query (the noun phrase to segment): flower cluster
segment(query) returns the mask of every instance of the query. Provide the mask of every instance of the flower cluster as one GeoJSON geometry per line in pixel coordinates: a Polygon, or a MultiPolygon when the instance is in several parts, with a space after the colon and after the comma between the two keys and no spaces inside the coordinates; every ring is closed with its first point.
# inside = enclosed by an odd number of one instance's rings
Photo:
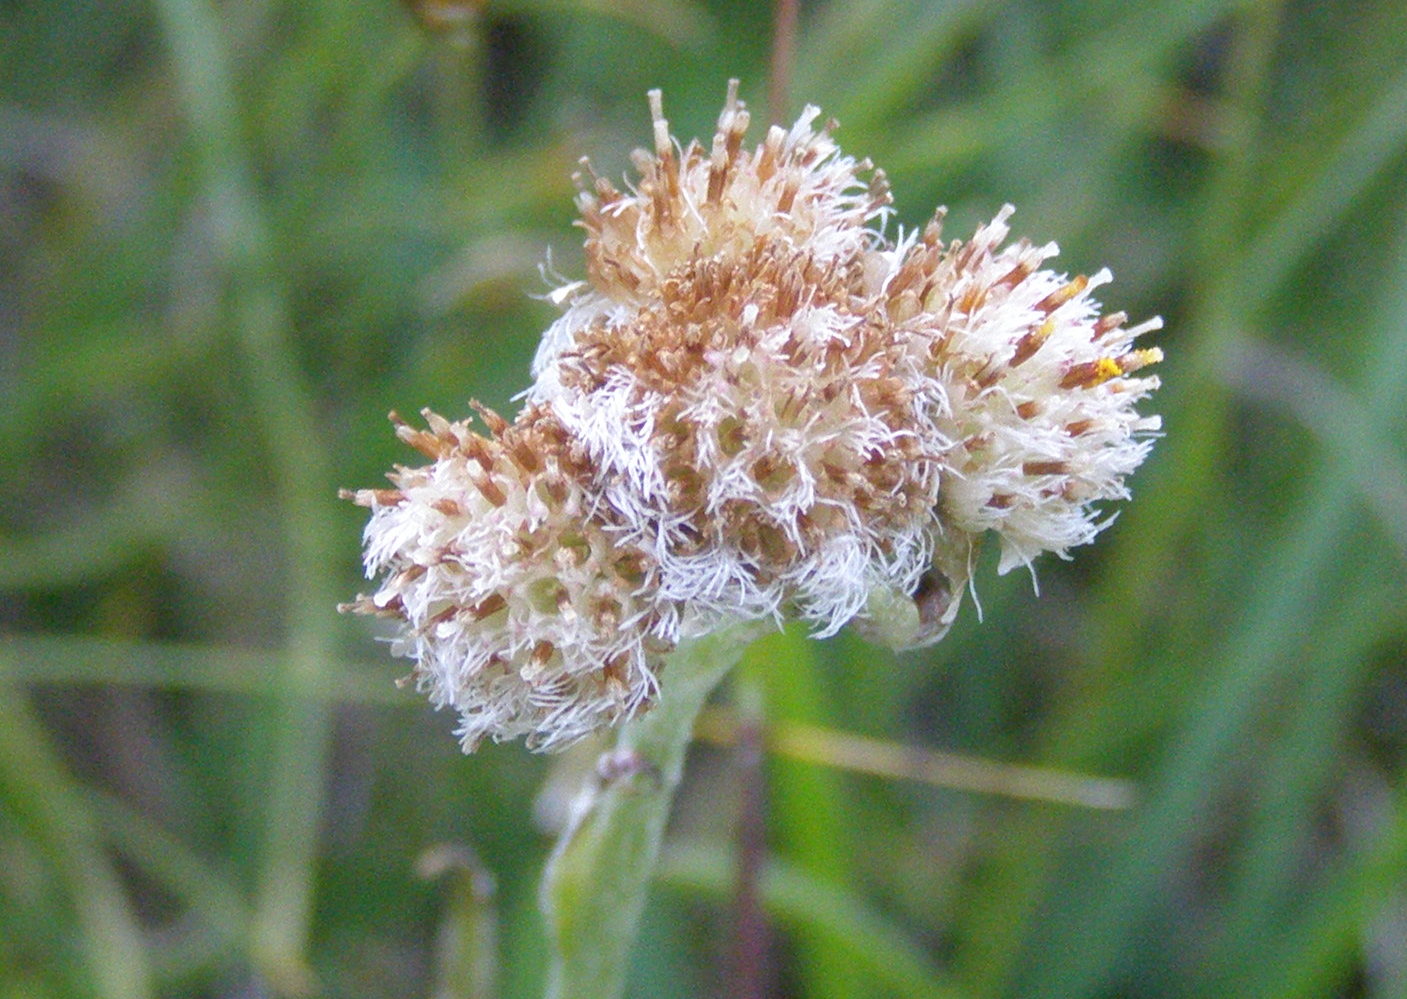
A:
{"type": "Polygon", "coordinates": [[[1127,328],[1123,314],[1102,315],[1091,294],[1110,274],[1068,278],[1044,267],[1057,248],[1007,241],[1009,206],[966,243],[942,240],[941,213],[923,230],[887,240],[881,229],[891,199],[883,173],[842,154],[809,107],[789,131],[774,126],[754,149],[744,148],[749,115],[732,84],[711,146],[676,144],[653,91],[654,151],[636,153],[637,181],[622,191],[587,167],[577,181],[589,280],[562,286],[551,296],[564,310],[539,347],[525,409],[512,424],[479,407],[488,436],[426,412],[428,429],[396,428],[432,464],[392,472],[393,488],[346,494],[372,511],[364,553],[368,575],[384,577],[377,593],[347,606],[401,621],[395,650],[416,660],[416,679],[435,701],[460,711],[464,744],[525,734],[535,747],[556,747],[645,708],[657,693],[662,657],[680,641],[738,619],[802,617],[824,634],[871,618],[878,595],[900,594],[916,603],[918,624],[898,640],[919,645],[942,637],[957,610],[977,544],[989,530],[1001,539],[1001,571],[1091,540],[1103,524],[1096,503],[1126,497],[1125,477],[1144,459],[1159,423],[1133,409],[1158,381],[1132,375],[1162,355],[1131,344],[1158,321],[1127,328]]]}

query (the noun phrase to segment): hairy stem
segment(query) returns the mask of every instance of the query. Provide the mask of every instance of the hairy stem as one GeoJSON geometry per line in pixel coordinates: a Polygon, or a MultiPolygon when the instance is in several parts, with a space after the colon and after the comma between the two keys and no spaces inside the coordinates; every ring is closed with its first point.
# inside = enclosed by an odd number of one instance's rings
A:
{"type": "Polygon", "coordinates": [[[695,719],[711,691],[741,655],[749,640],[768,625],[757,623],[725,629],[707,637],[682,644],[668,659],[660,701],[651,711],[622,729],[616,749],[603,756],[595,783],[576,804],[571,825],[561,837],[544,873],[540,899],[553,952],[547,995],[555,999],[589,996],[593,999],[612,999],[622,994],[631,951],[658,854],[672,799],[680,778],[695,719]]]}

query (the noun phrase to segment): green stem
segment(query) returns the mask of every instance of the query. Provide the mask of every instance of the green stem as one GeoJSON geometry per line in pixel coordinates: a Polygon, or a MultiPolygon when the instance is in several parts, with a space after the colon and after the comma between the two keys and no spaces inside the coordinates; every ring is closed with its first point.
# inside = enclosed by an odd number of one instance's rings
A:
{"type": "Polygon", "coordinates": [[[417,863],[417,873],[426,878],[446,881],[446,901],[436,947],[433,999],[490,999],[498,995],[498,923],[495,879],[470,848],[442,845],[425,852],[417,863]]]}
{"type": "Polygon", "coordinates": [[[580,805],[569,829],[562,835],[544,873],[540,899],[553,952],[547,995],[553,999],[612,999],[623,993],[630,954],[661,845],[664,828],[697,715],[712,690],[743,653],[746,644],[767,625],[757,623],[725,629],[707,637],[684,643],[667,661],[659,703],[645,715],[624,727],[598,785],[580,805]]]}

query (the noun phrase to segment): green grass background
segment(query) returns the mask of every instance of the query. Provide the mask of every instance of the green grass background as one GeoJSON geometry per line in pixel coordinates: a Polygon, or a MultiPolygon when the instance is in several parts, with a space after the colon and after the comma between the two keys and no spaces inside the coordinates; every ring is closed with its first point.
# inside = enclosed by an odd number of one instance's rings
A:
{"type": "MultiPolygon", "coordinates": [[[[469,396],[509,411],[550,308],[538,264],[581,274],[569,176],[582,154],[614,177],[649,138],[644,91],[659,85],[677,135],[708,135],[730,75],[763,118],[771,10],[738,0],[492,0],[458,32],[431,32],[391,0],[19,2],[0,3],[0,883],[0,997],[529,997],[541,992],[544,949],[534,887],[550,838],[534,820],[534,799],[555,763],[508,744],[461,757],[448,718],[390,682],[401,673],[365,622],[332,612],[358,589],[361,512],[334,497],[412,456],[392,438],[385,411],[465,413],[469,396]],[[498,888],[487,903],[464,871],[423,879],[416,860],[442,843],[473,851],[498,888]],[[473,948],[491,954],[497,981],[462,971],[473,948]]],[[[772,756],[765,901],[774,917],[776,995],[818,997],[1407,997],[1407,600],[1407,6],[1402,3],[835,0],[804,5],[788,117],[810,101],[839,119],[841,145],[887,169],[905,226],[947,203],[955,237],[1012,201],[1017,232],[1059,241],[1070,272],[1114,268],[1108,307],[1163,316],[1165,438],[1132,483],[1136,498],[1093,548],[1040,564],[1040,597],[1023,573],[979,578],[985,621],[971,607],[937,648],[895,657],[854,639],[774,638],[749,658],[769,716],[888,741],[1136,781],[1136,808],[1098,811],[881,779],[772,756]]],[[[737,780],[724,751],[696,751],[634,961],[632,996],[718,995],[727,938],[737,780]]]]}

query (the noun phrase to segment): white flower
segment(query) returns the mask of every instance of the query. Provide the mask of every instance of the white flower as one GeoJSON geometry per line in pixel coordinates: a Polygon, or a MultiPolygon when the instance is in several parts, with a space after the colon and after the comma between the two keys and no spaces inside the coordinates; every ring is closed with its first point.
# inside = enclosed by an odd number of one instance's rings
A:
{"type": "Polygon", "coordinates": [[[1058,251],[1054,244],[1037,247],[1023,241],[1002,248],[1012,207],[1007,206],[968,243],[941,244],[935,226],[902,263],[889,287],[891,309],[927,338],[932,365],[929,373],[947,398],[934,423],[949,444],[942,450],[943,476],[939,491],[939,519],[947,526],[975,537],[994,530],[1002,542],[1001,573],[1048,550],[1063,556],[1070,547],[1090,542],[1104,524],[1096,502],[1128,497],[1124,479],[1144,460],[1160,422],[1157,416],[1140,416],[1132,406],[1158,386],[1156,377],[1127,377],[1163,357],[1159,349],[1132,349],[1133,339],[1162,325],[1160,319],[1125,328],[1122,313],[1102,317],[1090,293],[1112,278],[1107,270],[1071,279],[1040,266],[1058,251]]]}
{"type": "Polygon", "coordinates": [[[865,286],[867,255],[884,241],[870,224],[885,215],[890,196],[881,174],[861,180],[869,165],[841,155],[828,132],[813,129],[819,111],[809,107],[789,132],[775,127],[755,150],[742,146],[748,117],[732,87],[710,149],[696,142],[681,150],[669,138],[657,91],[651,95],[656,141],[654,154],[636,154],[641,180],[627,193],[594,176],[580,197],[592,291],[566,295],[572,304],[543,341],[529,398],[549,407],[586,449],[596,467],[602,496],[635,529],[632,540],[653,554],[664,593],[685,603],[700,628],[725,617],[802,615],[830,634],[859,612],[876,584],[912,590],[930,558],[926,533],[939,477],[936,463],[921,452],[926,410],[892,366],[905,360],[874,319],[874,299],[865,286]]]}
{"type": "Polygon", "coordinates": [[[367,575],[385,577],[376,595],[360,598],[348,609],[397,618],[403,623],[392,650],[416,660],[415,680],[436,705],[451,705],[461,713],[464,745],[471,749],[485,734],[501,739],[525,734],[536,748],[553,748],[635,713],[658,692],[654,667],[662,653],[673,647],[678,628],[677,609],[658,599],[649,557],[621,541],[609,520],[593,513],[594,499],[583,490],[567,438],[551,418],[530,410],[510,427],[485,410],[493,434],[486,438],[426,411],[428,432],[398,422],[398,435],[434,460],[428,467],[393,471],[394,490],[361,490],[348,496],[373,511],[365,533],[367,575]]]}
{"type": "Polygon", "coordinates": [[[748,115],[732,85],[711,147],[671,139],[657,92],[651,92],[655,151],[635,154],[639,180],[624,192],[593,174],[580,181],[589,281],[565,284],[550,297],[565,310],[537,351],[527,408],[511,426],[484,410],[488,438],[428,413],[430,431],[397,430],[433,464],[392,473],[396,489],[348,494],[374,511],[366,533],[366,572],[384,578],[378,593],[349,607],[401,620],[395,651],[416,659],[416,679],[434,701],[459,710],[465,744],[526,734],[534,747],[557,747],[645,708],[657,693],[659,659],[679,641],[738,619],[802,617],[826,635],[853,621],[894,644],[921,644],[942,637],[957,611],[980,538],[992,530],[1002,542],[1001,570],[1090,541],[1108,519],[1096,504],[1128,496],[1124,480],[1145,457],[1159,422],[1133,409],[1158,381],[1130,376],[1162,355],[1131,344],[1158,321],[1126,329],[1122,315],[1102,317],[1089,294],[1110,276],[1067,278],[1043,267],[1056,247],[1005,243],[1009,206],[967,243],[942,241],[939,221],[892,244],[880,231],[890,198],[882,174],[840,153],[810,107],[789,132],[774,127],[754,150],[743,147],[748,115]],[[895,608],[909,601],[909,623],[895,628],[895,608]]]}

